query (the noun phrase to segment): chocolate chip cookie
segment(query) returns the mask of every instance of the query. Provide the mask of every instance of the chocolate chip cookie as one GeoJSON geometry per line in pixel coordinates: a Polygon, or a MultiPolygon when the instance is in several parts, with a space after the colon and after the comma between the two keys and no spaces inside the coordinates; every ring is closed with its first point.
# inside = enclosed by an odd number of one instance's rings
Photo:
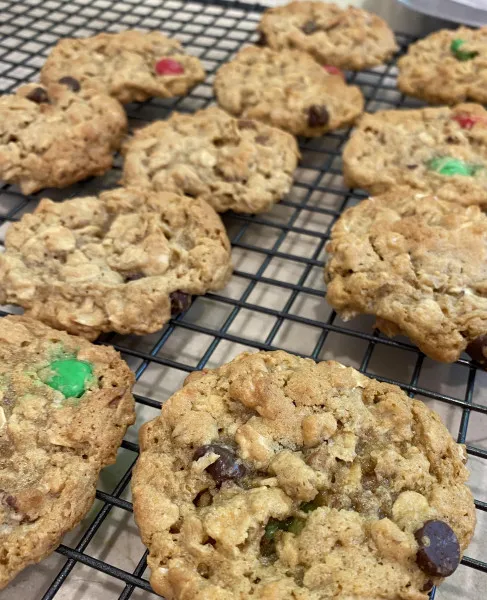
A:
{"type": "Polygon", "coordinates": [[[470,100],[485,104],[487,100],[487,27],[476,29],[461,27],[456,30],[440,30],[409,46],[407,54],[398,61],[399,74],[398,79],[398,86],[404,93],[421,98],[431,103],[442,104],[454,104],[470,100]]]}
{"type": "Polygon", "coordinates": [[[466,448],[455,443],[437,414],[418,401],[412,400],[396,386],[380,383],[336,362],[316,362],[279,351],[244,354],[218,369],[192,373],[183,387],[163,405],[161,416],[143,426],[140,433],[140,454],[132,485],[136,520],[149,553],[152,588],[169,600],[179,600],[275,598],[281,600],[359,599],[376,598],[427,600],[429,589],[454,571],[475,530],[475,506],[467,485],[466,448]]]}
{"type": "Polygon", "coordinates": [[[300,1],[269,9],[264,13],[259,26],[261,34],[260,43],[265,44],[276,50],[295,49],[306,51],[321,63],[352,70],[359,70],[379,65],[391,58],[398,48],[393,33],[385,21],[376,15],[359,8],[349,6],[343,9],[332,3],[316,1],[300,1]]]}
{"type": "Polygon", "coordinates": [[[425,354],[439,361],[452,362],[458,359],[464,350],[481,363],[487,362],[482,350],[487,351],[487,303],[485,296],[487,281],[487,217],[475,206],[466,207],[443,201],[434,196],[419,193],[409,188],[396,188],[382,195],[368,199],[345,212],[334,226],[327,248],[329,259],[326,266],[327,300],[346,320],[360,313],[377,315],[377,328],[391,336],[401,333],[408,336],[425,354]]]}
{"type": "Polygon", "coordinates": [[[167,121],[159,121],[137,131],[134,137],[124,148],[125,158],[123,180],[124,184],[183,193],[187,195],[204,199],[217,211],[222,212],[230,209],[244,213],[256,213],[268,210],[290,190],[299,155],[298,146],[293,136],[280,130],[249,119],[235,119],[220,109],[213,107],[190,115],[174,113],[167,121]]]}
{"type": "Polygon", "coordinates": [[[222,66],[217,72],[214,87],[219,104],[230,113],[239,117],[259,120],[297,135],[312,136],[320,136],[329,131],[351,124],[363,111],[364,99],[358,87],[347,85],[342,76],[322,67],[307,53],[296,50],[277,50],[249,46],[240,51],[232,61],[222,66]]]}
{"type": "Polygon", "coordinates": [[[344,149],[343,162],[345,181],[350,187],[360,187],[374,194],[380,193],[399,185],[406,185],[422,192],[436,194],[439,198],[464,205],[475,204],[487,206],[487,111],[478,104],[462,104],[455,107],[429,108],[413,110],[390,110],[364,115],[344,149]]]}
{"type": "Polygon", "coordinates": [[[26,309],[30,315],[55,327],[93,340],[103,331],[144,334],[159,330],[174,313],[188,308],[191,295],[223,288],[232,272],[229,242],[221,220],[211,207],[203,201],[169,193],[120,188],[102,193],[99,197],[83,197],[59,203],[44,198],[33,214],[25,214],[20,221],[11,225],[6,234],[5,253],[0,254],[0,303],[18,304],[26,309]]]}
{"type": "Polygon", "coordinates": [[[69,77],[109,94],[123,103],[146,100],[151,97],[170,97],[184,95],[195,85],[205,79],[205,72],[199,59],[186,54],[179,41],[169,38],[157,31],[147,32],[130,30],[113,34],[103,33],[87,38],[61,39],[51,52],[41,72],[41,81],[47,83],[56,82],[62,78],[69,77]]]}
{"type": "Polygon", "coordinates": [[[90,176],[102,174],[112,167],[114,151],[119,148],[127,126],[126,114],[118,102],[106,95],[80,85],[79,81],[72,78],[47,87],[31,84],[23,86],[14,94],[0,96],[0,179],[6,182],[18,184],[24,194],[28,194],[46,187],[64,187],[90,176]]]}
{"type": "Polygon", "coordinates": [[[42,560],[59,545],[64,534],[78,524],[91,507],[94,500],[99,471],[106,465],[115,462],[117,451],[127,428],[135,421],[134,401],[130,391],[135,378],[128,367],[112,348],[92,345],[86,341],[52,329],[28,317],[11,316],[0,318],[0,590],[26,566],[42,560]]]}

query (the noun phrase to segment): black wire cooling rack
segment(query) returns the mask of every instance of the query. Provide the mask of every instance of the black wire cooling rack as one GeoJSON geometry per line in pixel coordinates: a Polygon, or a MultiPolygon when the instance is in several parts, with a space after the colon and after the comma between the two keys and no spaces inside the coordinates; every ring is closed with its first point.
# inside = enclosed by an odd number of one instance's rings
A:
{"type": "MultiPolygon", "coordinates": [[[[220,364],[244,349],[284,349],[316,359],[335,358],[383,381],[399,384],[409,395],[419,397],[439,411],[458,442],[467,443],[479,524],[475,540],[480,538],[487,506],[487,453],[486,402],[487,375],[465,358],[452,365],[439,365],[424,356],[404,338],[388,339],[372,329],[372,319],[364,318],[345,323],[325,304],[322,272],[329,230],[343,210],[365,196],[345,189],[342,183],[340,153],[350,131],[341,131],[319,139],[301,140],[302,158],[291,194],[270,212],[256,217],[229,213],[224,218],[232,243],[236,270],[231,284],[222,292],[197,298],[188,312],[172,320],[160,333],[144,337],[105,335],[100,341],[115,346],[137,374],[136,397],[139,423],[156,415],[163,401],[178,388],[189,371],[220,364]]],[[[181,40],[189,51],[203,59],[209,78],[184,98],[152,101],[126,107],[133,127],[167,116],[173,110],[192,112],[213,103],[212,82],[215,71],[245,43],[254,41],[262,6],[221,0],[189,2],[177,0],[0,0],[0,93],[11,92],[23,82],[35,79],[52,45],[61,37],[80,37],[130,28],[161,30],[181,40]]],[[[103,573],[100,597],[121,599],[155,597],[147,580],[146,557],[132,521],[129,484],[138,449],[135,428],[125,438],[116,465],[105,470],[94,508],[75,535],[66,537],[56,556],[25,572],[0,597],[25,599],[96,598],[92,588],[70,588],[73,579],[90,582],[103,573]],[[128,546],[140,552],[129,566],[119,559],[128,546]],[[119,531],[125,527],[133,531],[130,540],[120,538],[119,531]],[[40,583],[31,584],[48,563],[40,583]],[[106,546],[115,547],[115,553],[105,552],[106,546]]],[[[104,177],[88,181],[63,191],[51,190],[25,198],[13,185],[0,186],[0,240],[9,222],[32,210],[42,195],[58,199],[90,194],[115,185],[120,175],[120,159],[113,170],[104,177]]],[[[420,105],[399,93],[395,87],[396,69],[394,61],[385,67],[348,75],[349,82],[360,85],[367,100],[367,110],[420,105]]],[[[478,600],[487,596],[487,563],[482,558],[486,549],[474,542],[458,570],[457,584],[445,583],[436,596],[443,598],[466,598],[478,600]]],[[[402,52],[413,39],[403,34],[396,34],[402,52]]],[[[7,306],[1,314],[15,310],[7,306]]]]}

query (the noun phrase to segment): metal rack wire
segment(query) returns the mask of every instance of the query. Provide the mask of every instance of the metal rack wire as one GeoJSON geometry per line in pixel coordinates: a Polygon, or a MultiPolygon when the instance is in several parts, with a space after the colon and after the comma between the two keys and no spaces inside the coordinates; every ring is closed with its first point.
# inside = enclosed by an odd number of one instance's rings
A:
{"type": "MultiPolygon", "coordinates": [[[[222,292],[197,298],[188,312],[172,320],[160,333],[143,338],[107,334],[100,341],[118,349],[137,373],[136,399],[139,411],[159,409],[162,402],[178,385],[170,383],[160,392],[153,393],[155,384],[144,384],[145,376],[180,381],[186,373],[222,362],[243,349],[285,349],[317,359],[337,358],[382,381],[399,384],[410,396],[418,396],[438,408],[444,406],[455,416],[448,425],[460,443],[467,442],[468,454],[478,461],[478,470],[487,465],[487,445],[472,441],[468,424],[487,415],[487,402],[482,400],[487,378],[465,357],[450,367],[435,365],[405,339],[389,339],[372,330],[368,319],[343,323],[323,300],[322,270],[330,228],[344,209],[360,200],[364,195],[344,188],[341,177],[340,152],[350,132],[342,131],[315,140],[301,140],[302,159],[291,194],[268,214],[257,216],[227,214],[224,218],[232,243],[236,270],[231,286],[222,292]],[[454,380],[453,386],[436,385],[439,380],[454,380]],[[390,355],[399,357],[390,363],[390,355]]],[[[190,52],[202,58],[209,74],[206,81],[185,98],[152,101],[126,107],[134,128],[157,118],[165,118],[172,110],[193,111],[213,103],[211,86],[214,72],[243,45],[256,39],[255,28],[264,6],[217,0],[185,2],[178,0],[46,0],[0,0],[0,93],[12,92],[21,83],[34,79],[51,47],[59,37],[84,36],[130,28],[161,30],[180,39],[190,52]]],[[[138,448],[133,434],[122,443],[123,467],[110,488],[97,491],[98,502],[76,544],[63,544],[56,551],[67,559],[41,593],[43,600],[59,598],[76,564],[83,564],[121,582],[121,587],[113,597],[126,600],[142,589],[144,598],[155,597],[145,576],[147,554],[143,554],[132,573],[91,554],[87,549],[114,509],[129,513],[133,510],[127,492],[138,448]]],[[[84,182],[65,191],[51,190],[25,198],[13,185],[0,186],[0,240],[9,222],[32,210],[43,195],[59,199],[89,194],[115,185],[121,171],[119,158],[114,169],[104,177],[84,182]]],[[[360,85],[367,100],[367,110],[419,105],[400,94],[395,87],[396,66],[392,63],[384,67],[347,76],[350,82],[360,85]]],[[[462,564],[487,574],[487,561],[477,557],[464,557],[462,564]]],[[[479,513],[487,511],[487,495],[475,501],[479,513]]],[[[403,52],[412,39],[404,34],[396,35],[403,52]]],[[[487,590],[487,575],[482,582],[487,590]]]]}

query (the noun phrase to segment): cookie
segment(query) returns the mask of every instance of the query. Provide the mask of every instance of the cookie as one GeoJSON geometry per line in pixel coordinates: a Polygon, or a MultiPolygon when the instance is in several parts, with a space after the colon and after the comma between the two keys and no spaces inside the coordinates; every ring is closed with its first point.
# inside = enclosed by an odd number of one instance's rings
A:
{"type": "Polygon", "coordinates": [[[344,69],[359,70],[380,65],[391,58],[398,49],[393,33],[385,21],[376,15],[352,6],[343,9],[335,4],[317,1],[300,1],[269,9],[265,12],[258,27],[261,34],[260,42],[276,50],[297,49],[307,52],[322,64],[333,65],[344,69]]]}
{"type": "Polygon", "coordinates": [[[409,188],[397,188],[382,195],[368,199],[345,212],[334,226],[327,247],[329,258],[326,266],[327,300],[346,321],[360,313],[377,315],[376,326],[389,336],[401,333],[409,337],[425,354],[439,361],[452,362],[458,359],[464,350],[480,362],[484,362],[482,347],[487,348],[487,305],[485,299],[485,287],[487,283],[487,218],[477,206],[466,207],[443,201],[434,196],[419,193],[409,188]]]}
{"type": "Polygon", "coordinates": [[[476,29],[461,27],[456,30],[444,30],[438,31],[410,45],[407,54],[398,61],[398,86],[403,93],[418,97],[434,104],[454,104],[470,100],[484,104],[487,103],[487,64],[485,60],[487,56],[487,27],[476,29]]]}
{"type": "Polygon", "coordinates": [[[135,421],[134,400],[131,394],[134,376],[117,352],[107,346],[95,346],[86,341],[52,329],[28,317],[8,316],[0,320],[0,590],[27,565],[36,563],[51,553],[60,544],[62,536],[80,522],[93,504],[99,472],[105,466],[114,462],[127,427],[135,421]]]}
{"type": "Polygon", "coordinates": [[[114,151],[119,148],[127,127],[127,120],[124,110],[117,101],[104,94],[86,88],[74,80],[45,87],[34,84],[23,85],[15,94],[0,96],[0,178],[5,182],[18,184],[24,194],[29,194],[46,187],[65,187],[90,176],[102,174],[112,167],[114,151]]]}
{"type": "Polygon", "coordinates": [[[343,167],[346,184],[352,187],[360,187],[376,195],[399,185],[406,185],[424,193],[433,193],[442,199],[465,205],[474,204],[487,205],[487,111],[477,104],[462,104],[452,108],[428,108],[413,110],[390,110],[364,115],[343,151],[343,167]]]}
{"type": "Polygon", "coordinates": [[[130,30],[113,34],[103,33],[87,38],[68,38],[60,40],[51,52],[41,72],[41,80],[45,83],[56,82],[63,78],[74,78],[83,85],[87,84],[112,96],[123,103],[148,100],[151,96],[168,98],[187,94],[190,89],[205,78],[205,73],[202,65],[198,58],[186,54],[179,41],[169,38],[157,31],[147,32],[130,30]]]}
{"type": "Polygon", "coordinates": [[[214,88],[219,104],[232,115],[244,118],[255,119],[280,128],[296,135],[313,136],[320,136],[329,131],[351,124],[363,111],[364,99],[358,87],[347,85],[342,76],[324,68],[306,53],[296,50],[288,50],[276,51],[269,48],[261,48],[250,46],[240,51],[232,61],[222,66],[216,74],[214,88]]]}
{"type": "Polygon", "coordinates": [[[20,221],[11,225],[6,234],[5,253],[0,254],[0,304],[17,304],[25,308],[30,315],[52,326],[93,340],[103,331],[144,334],[158,330],[170,319],[171,314],[188,308],[191,295],[221,289],[227,283],[232,271],[229,242],[222,222],[210,206],[203,201],[173,194],[120,188],[102,193],[99,197],[84,197],[57,203],[44,198],[33,213],[24,215],[20,221]]]}
{"type": "Polygon", "coordinates": [[[140,455],[132,483],[135,517],[148,552],[152,588],[169,600],[258,599],[298,600],[387,598],[391,600],[428,600],[428,590],[454,571],[475,529],[475,506],[467,485],[466,448],[455,443],[437,415],[420,402],[410,399],[396,386],[380,383],[336,362],[316,362],[279,351],[244,354],[218,369],[192,373],[183,387],[164,404],[160,416],[142,427],[140,434],[140,455]]]}
{"type": "Polygon", "coordinates": [[[213,107],[190,115],[174,113],[167,121],[159,121],[139,130],[124,149],[125,157],[123,180],[124,184],[183,193],[187,195],[201,198],[206,201],[217,211],[222,212],[230,209],[244,213],[256,213],[268,210],[290,190],[300,151],[294,137],[280,130],[249,119],[236,120],[220,109],[213,107]]]}

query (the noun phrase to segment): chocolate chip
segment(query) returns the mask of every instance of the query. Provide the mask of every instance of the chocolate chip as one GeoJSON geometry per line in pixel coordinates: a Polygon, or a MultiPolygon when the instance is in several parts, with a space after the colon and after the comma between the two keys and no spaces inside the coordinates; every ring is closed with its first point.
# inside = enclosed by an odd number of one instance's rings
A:
{"type": "Polygon", "coordinates": [[[411,170],[415,170],[420,165],[416,164],[409,164],[408,163],[407,168],[411,170]]]}
{"type": "Polygon", "coordinates": [[[440,520],[430,520],[425,522],[421,528],[415,532],[415,537],[419,547],[416,557],[416,562],[421,570],[428,575],[434,577],[445,577],[450,575],[455,571],[459,564],[460,560],[460,548],[458,540],[454,532],[447,523],[440,520]]]}
{"type": "Polygon", "coordinates": [[[481,366],[487,366],[487,333],[478,337],[468,344],[466,351],[474,361],[478,362],[481,366]]]}
{"type": "Polygon", "coordinates": [[[69,88],[74,92],[78,92],[81,88],[80,84],[78,80],[70,76],[66,76],[59,79],[59,83],[65,85],[69,88]]]}
{"type": "Polygon", "coordinates": [[[269,136],[265,135],[259,135],[255,137],[255,142],[261,145],[267,145],[267,142],[269,142],[269,136]]]}
{"type": "Polygon", "coordinates": [[[313,127],[323,126],[329,123],[329,113],[325,105],[312,105],[308,111],[308,126],[313,127]]]}
{"type": "Polygon", "coordinates": [[[189,309],[191,305],[192,301],[191,295],[184,292],[178,290],[170,294],[171,308],[171,315],[175,316],[189,309]]]}
{"type": "Polygon", "coordinates": [[[255,45],[260,46],[266,46],[267,44],[267,37],[265,33],[261,32],[259,32],[259,36],[255,43],[255,45]]]}
{"type": "Polygon", "coordinates": [[[134,281],[142,279],[144,276],[144,274],[139,272],[129,272],[131,273],[126,273],[124,276],[126,282],[134,281]]]}
{"type": "Polygon", "coordinates": [[[32,101],[38,104],[47,103],[49,103],[49,98],[47,93],[45,89],[41,87],[35,87],[27,96],[27,98],[32,101]]]}
{"type": "Polygon", "coordinates": [[[193,456],[193,460],[197,460],[207,454],[212,453],[218,454],[219,458],[205,469],[211,476],[219,487],[225,480],[236,480],[242,478],[246,472],[245,466],[239,462],[236,454],[232,448],[218,444],[210,444],[199,447],[195,452],[193,456]]]}
{"type": "Polygon", "coordinates": [[[239,129],[251,129],[255,131],[256,127],[255,121],[251,120],[241,119],[239,120],[238,121],[238,125],[239,129]]]}
{"type": "Polygon", "coordinates": [[[427,580],[423,586],[424,587],[420,590],[423,592],[428,592],[432,589],[434,585],[433,581],[429,580],[427,580]]]}
{"type": "Polygon", "coordinates": [[[315,32],[319,29],[317,25],[314,21],[310,20],[309,19],[301,28],[301,30],[307,35],[311,34],[315,32]]]}

